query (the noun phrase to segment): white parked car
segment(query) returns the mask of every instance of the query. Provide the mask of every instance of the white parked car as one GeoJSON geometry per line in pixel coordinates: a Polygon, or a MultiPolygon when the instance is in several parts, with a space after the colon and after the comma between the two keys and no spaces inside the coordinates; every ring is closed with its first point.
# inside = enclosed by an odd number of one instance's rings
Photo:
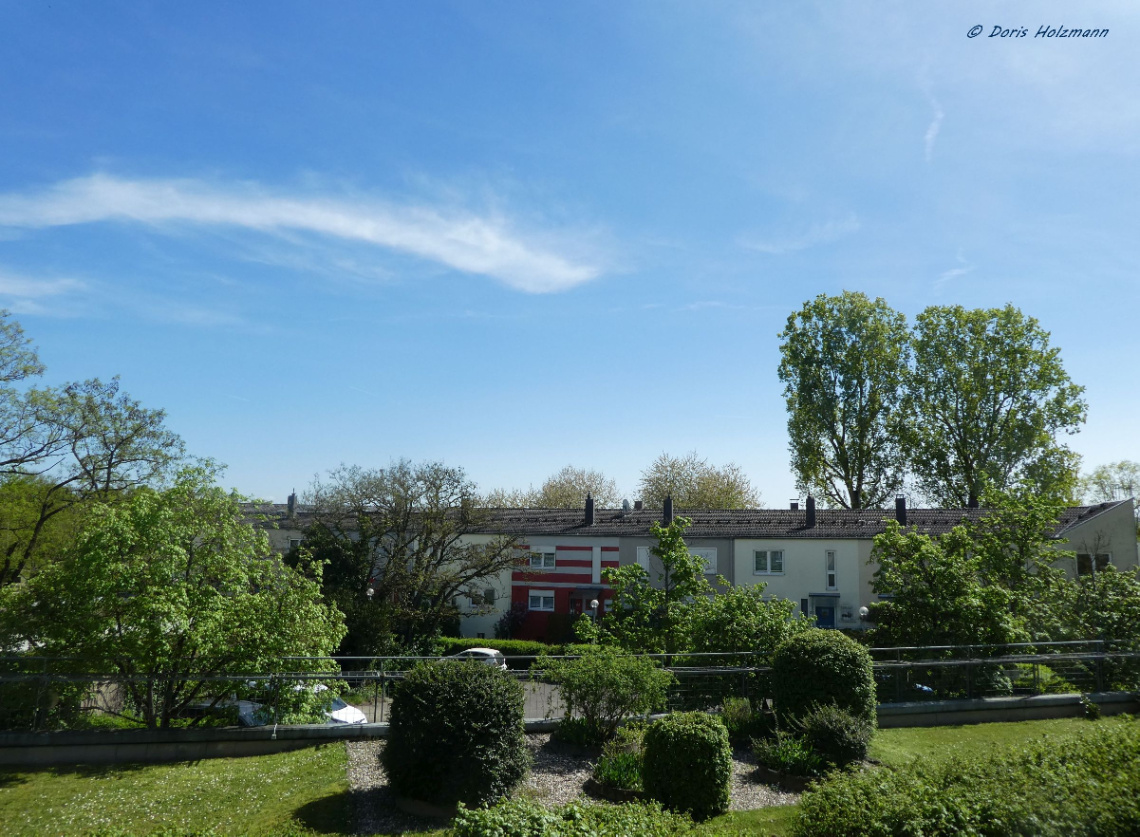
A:
{"type": "Polygon", "coordinates": [[[464,650],[446,659],[452,659],[478,662],[493,666],[504,671],[508,668],[504,655],[498,650],[487,648],[478,647],[464,650]]]}
{"type": "MultiPolygon", "coordinates": [[[[331,696],[324,701],[321,710],[325,723],[334,724],[367,724],[367,717],[361,710],[348,704],[341,697],[331,696]]],[[[255,701],[245,700],[238,700],[229,705],[237,706],[239,723],[244,726],[261,726],[272,722],[272,708],[255,701]]],[[[325,684],[317,684],[312,691],[317,694],[329,690],[325,684]]],[[[294,691],[301,691],[306,687],[296,684],[294,691]]]]}

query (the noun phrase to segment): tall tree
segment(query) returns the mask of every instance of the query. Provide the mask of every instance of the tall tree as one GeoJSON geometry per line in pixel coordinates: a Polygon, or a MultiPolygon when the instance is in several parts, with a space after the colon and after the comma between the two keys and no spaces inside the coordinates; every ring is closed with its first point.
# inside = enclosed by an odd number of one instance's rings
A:
{"type": "Polygon", "coordinates": [[[490,508],[583,508],[586,496],[591,495],[598,507],[614,507],[621,503],[621,497],[615,482],[600,471],[567,465],[542,483],[540,489],[516,490],[512,491],[494,490],[484,498],[484,505],[490,508]]]}
{"type": "Polygon", "coordinates": [[[0,487],[0,515],[5,521],[0,541],[0,587],[17,581],[49,555],[59,516],[73,516],[94,502],[108,502],[134,488],[149,483],[166,474],[185,457],[181,439],[164,426],[164,411],[147,409],[121,391],[117,377],[106,383],[98,379],[46,388],[27,386],[25,382],[43,373],[43,367],[19,325],[0,310],[0,487]],[[5,510],[4,502],[16,502],[5,510]]]}
{"type": "MultiPolygon", "coordinates": [[[[281,656],[327,656],[345,631],[341,614],[321,600],[318,582],[284,566],[271,551],[265,533],[246,523],[237,497],[212,485],[214,474],[199,470],[184,472],[163,492],[143,487],[115,505],[97,504],[77,542],[61,557],[22,584],[0,589],[0,648],[29,647],[46,657],[71,657],[75,673],[118,673],[132,714],[146,726],[166,728],[194,703],[233,691],[232,674],[277,670],[281,656]],[[220,685],[216,678],[230,675],[230,681],[220,685]]],[[[319,578],[319,566],[309,570],[319,578]]]]}
{"type": "Polygon", "coordinates": [[[1087,407],[1081,396],[1084,388],[1072,383],[1061,362],[1059,349],[1049,346],[1049,333],[1011,304],[1002,308],[969,310],[959,306],[930,307],[917,316],[914,334],[914,365],[908,386],[909,428],[907,442],[913,474],[921,491],[933,502],[947,506],[976,506],[987,478],[999,490],[1030,481],[1038,491],[1065,500],[1074,492],[1076,455],[1056,440],[1059,433],[1074,433],[1085,420],[1087,407]]]}
{"type": "Polygon", "coordinates": [[[900,445],[904,416],[900,408],[909,355],[909,337],[904,316],[892,310],[882,298],[872,301],[862,293],[844,291],[840,296],[820,295],[789,317],[782,338],[779,377],[785,383],[791,463],[800,490],[819,496],[831,505],[853,509],[878,507],[902,487],[905,464],[900,445]]]}
{"type": "Polygon", "coordinates": [[[1123,460],[1097,467],[1080,478],[1080,489],[1084,501],[1090,503],[1112,502],[1129,498],[1136,498],[1140,490],[1140,463],[1128,460],[1123,460]]]}
{"type": "Polygon", "coordinates": [[[461,596],[481,602],[487,585],[522,560],[513,537],[466,538],[486,522],[488,513],[479,500],[475,485],[461,469],[434,462],[415,464],[403,459],[382,470],[343,466],[331,472],[327,481],[316,481],[306,498],[313,508],[314,520],[303,545],[316,559],[329,562],[324,578],[325,595],[350,607],[350,632],[345,650],[371,655],[411,645],[455,626],[460,615],[455,601],[461,596]]]}
{"type": "Polygon", "coordinates": [[[677,458],[663,452],[642,474],[639,487],[640,497],[648,508],[663,508],[665,497],[671,497],[678,508],[737,509],[762,507],[758,493],[740,467],[732,463],[722,467],[712,465],[694,451],[677,458]]]}

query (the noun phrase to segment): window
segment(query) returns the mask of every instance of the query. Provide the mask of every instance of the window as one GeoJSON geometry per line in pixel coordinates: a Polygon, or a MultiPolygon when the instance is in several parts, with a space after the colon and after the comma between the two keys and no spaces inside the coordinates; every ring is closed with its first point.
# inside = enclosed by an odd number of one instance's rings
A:
{"type": "Polygon", "coordinates": [[[529,558],[529,565],[531,569],[551,569],[555,568],[556,562],[556,555],[553,549],[547,550],[536,550],[531,552],[529,558]]]}
{"type": "Polygon", "coordinates": [[[553,612],[555,607],[554,591],[550,590],[532,590],[529,594],[529,610],[536,611],[540,611],[553,612]]]}
{"type": "Polygon", "coordinates": [[[703,573],[706,575],[715,575],[717,572],[717,548],[690,548],[690,554],[703,560],[704,566],[703,573]]]}
{"type": "Polygon", "coordinates": [[[754,553],[754,574],[782,574],[784,571],[784,554],[783,550],[756,550],[754,553]]]}
{"type": "Polygon", "coordinates": [[[288,547],[290,550],[298,548],[301,544],[302,540],[301,538],[288,538],[288,547]]]}
{"type": "Polygon", "coordinates": [[[493,606],[495,601],[496,594],[494,588],[487,588],[484,592],[483,599],[483,603],[488,606],[493,606]]]}
{"type": "Polygon", "coordinates": [[[613,604],[613,600],[608,598],[603,601],[603,611],[607,614],[612,612],[613,604]]]}
{"type": "Polygon", "coordinates": [[[834,550],[826,550],[826,584],[827,590],[837,590],[836,558],[836,554],[834,550]]]}
{"type": "Polygon", "coordinates": [[[650,569],[650,548],[645,546],[639,546],[637,549],[637,554],[636,563],[648,573],[650,569]]]}
{"type": "Polygon", "coordinates": [[[1077,553],[1077,569],[1078,575],[1090,575],[1105,570],[1111,561],[1111,554],[1105,553],[1099,553],[1095,555],[1095,571],[1094,566],[1093,554],[1077,553]]]}

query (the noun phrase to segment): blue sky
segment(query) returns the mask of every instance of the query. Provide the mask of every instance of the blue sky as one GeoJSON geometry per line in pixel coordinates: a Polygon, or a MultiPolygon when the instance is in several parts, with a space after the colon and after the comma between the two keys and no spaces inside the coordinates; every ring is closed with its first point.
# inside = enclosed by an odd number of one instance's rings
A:
{"type": "Polygon", "coordinates": [[[1017,305],[1050,331],[1072,379],[1088,388],[1089,422],[1070,442],[1090,466],[1140,455],[1135,429],[1140,193],[1140,14],[1132,3],[866,2],[463,2],[451,3],[0,3],[0,299],[38,343],[51,382],[120,374],[125,391],[166,413],[193,452],[228,464],[227,484],[277,501],[341,462],[380,467],[398,456],[461,465],[483,487],[527,487],[568,464],[605,470],[632,500],[640,471],[663,451],[740,464],[773,507],[793,496],[776,337],[790,313],[817,294],[859,289],[912,316],[930,304],[1017,305]],[[1108,37],[1083,40],[1033,37],[1040,25],[1109,29],[1108,37]],[[990,36],[996,27],[1029,30],[1025,38],[990,36]]]}

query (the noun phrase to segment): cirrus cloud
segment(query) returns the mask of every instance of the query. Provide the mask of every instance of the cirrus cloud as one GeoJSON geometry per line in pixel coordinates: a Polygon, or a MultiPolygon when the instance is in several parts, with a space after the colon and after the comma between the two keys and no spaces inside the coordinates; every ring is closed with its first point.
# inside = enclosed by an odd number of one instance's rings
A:
{"type": "Polygon", "coordinates": [[[492,277],[517,290],[535,294],[563,291],[599,277],[603,269],[592,258],[576,254],[590,250],[587,244],[562,233],[521,233],[503,216],[423,206],[398,206],[375,201],[359,201],[307,195],[293,196],[247,184],[229,188],[194,179],[126,179],[99,173],[90,176],[63,181],[37,192],[0,194],[0,227],[38,229],[97,223],[133,223],[161,227],[184,225],[233,227],[277,235],[302,233],[369,245],[414,256],[458,271],[492,277]]]}

